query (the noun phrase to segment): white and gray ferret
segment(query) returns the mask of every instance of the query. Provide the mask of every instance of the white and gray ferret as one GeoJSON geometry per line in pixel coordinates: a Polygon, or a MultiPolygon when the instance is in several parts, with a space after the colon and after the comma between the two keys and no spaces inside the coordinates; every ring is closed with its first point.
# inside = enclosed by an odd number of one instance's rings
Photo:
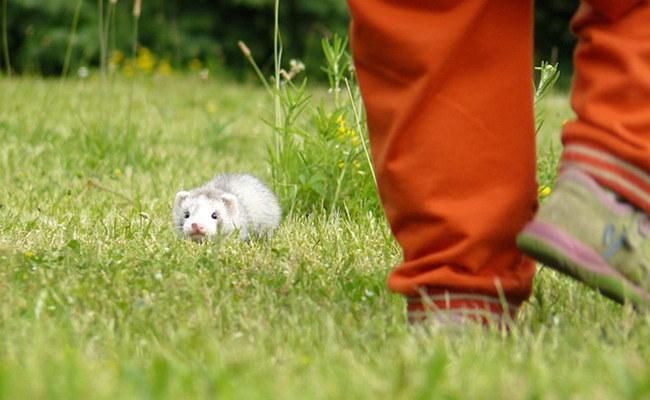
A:
{"type": "Polygon", "coordinates": [[[204,185],[189,191],[180,191],[176,194],[173,213],[173,221],[180,238],[186,238],[195,241],[202,241],[218,234],[229,235],[238,229],[242,240],[248,242],[251,237],[256,238],[271,237],[280,222],[282,212],[277,199],[273,192],[259,179],[247,174],[220,174],[204,185]]]}

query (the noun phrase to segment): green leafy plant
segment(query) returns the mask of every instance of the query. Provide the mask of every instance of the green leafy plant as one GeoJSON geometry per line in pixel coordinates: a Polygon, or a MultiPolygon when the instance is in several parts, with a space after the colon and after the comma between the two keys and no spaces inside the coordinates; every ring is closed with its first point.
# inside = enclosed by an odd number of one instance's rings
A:
{"type": "Polygon", "coordinates": [[[273,89],[262,79],[273,97],[275,108],[275,121],[271,124],[275,134],[275,139],[268,149],[268,156],[275,189],[284,201],[284,208],[291,213],[308,213],[316,211],[343,211],[350,213],[377,211],[379,207],[371,161],[369,155],[365,122],[362,116],[360,96],[347,47],[347,40],[336,35],[331,40],[323,39],[322,46],[328,64],[322,69],[327,73],[329,85],[327,96],[314,106],[312,96],[306,93],[307,85],[306,79],[298,86],[292,81],[299,69],[295,60],[289,72],[279,68],[273,89]],[[344,83],[347,92],[343,93],[344,83]]]}
{"type": "Polygon", "coordinates": [[[542,61],[540,66],[535,68],[535,70],[540,71],[540,77],[538,83],[535,88],[534,93],[535,118],[536,134],[539,132],[544,122],[543,114],[539,107],[540,103],[552,89],[557,82],[560,76],[560,72],[557,64],[553,65],[549,64],[548,62],[542,61]]]}
{"type": "MultiPolygon", "coordinates": [[[[550,93],[560,76],[560,72],[557,64],[552,65],[542,60],[540,67],[534,68],[540,72],[540,77],[534,91],[535,123],[535,132],[537,137],[545,121],[544,112],[541,106],[541,101],[550,93]]],[[[538,149],[537,153],[537,176],[539,184],[539,197],[543,198],[549,195],[553,184],[557,175],[557,169],[559,157],[552,144],[546,149],[538,149]]]]}

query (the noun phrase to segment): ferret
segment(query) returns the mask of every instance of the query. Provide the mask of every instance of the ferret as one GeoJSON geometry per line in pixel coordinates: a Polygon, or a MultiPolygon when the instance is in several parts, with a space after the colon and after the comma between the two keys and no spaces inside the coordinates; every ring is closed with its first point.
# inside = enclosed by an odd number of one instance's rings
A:
{"type": "Polygon", "coordinates": [[[251,237],[256,238],[272,237],[273,233],[280,223],[282,212],[276,196],[259,178],[246,174],[220,174],[204,185],[188,191],[179,191],[175,197],[173,216],[174,225],[179,237],[196,241],[203,241],[218,235],[230,235],[238,229],[242,240],[249,242],[251,237]]]}

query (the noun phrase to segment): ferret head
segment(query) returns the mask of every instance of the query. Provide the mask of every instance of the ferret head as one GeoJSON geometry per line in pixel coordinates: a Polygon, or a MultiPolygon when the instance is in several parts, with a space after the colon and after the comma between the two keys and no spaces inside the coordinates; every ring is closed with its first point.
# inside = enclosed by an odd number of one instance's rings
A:
{"type": "Polygon", "coordinates": [[[230,234],[235,230],[234,219],[237,214],[238,203],[237,199],[234,195],[226,193],[217,193],[213,191],[205,191],[193,192],[181,191],[176,194],[173,216],[175,227],[180,237],[190,239],[194,241],[203,241],[218,234],[230,234]]]}

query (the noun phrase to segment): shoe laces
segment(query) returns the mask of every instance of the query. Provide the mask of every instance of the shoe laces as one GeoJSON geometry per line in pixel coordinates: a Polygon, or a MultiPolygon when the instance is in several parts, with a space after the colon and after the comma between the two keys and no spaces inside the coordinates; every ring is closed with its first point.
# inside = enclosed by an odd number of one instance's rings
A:
{"type": "Polygon", "coordinates": [[[639,218],[638,227],[638,231],[641,236],[647,240],[650,236],[650,217],[648,214],[642,213],[641,217],[639,218]]]}

